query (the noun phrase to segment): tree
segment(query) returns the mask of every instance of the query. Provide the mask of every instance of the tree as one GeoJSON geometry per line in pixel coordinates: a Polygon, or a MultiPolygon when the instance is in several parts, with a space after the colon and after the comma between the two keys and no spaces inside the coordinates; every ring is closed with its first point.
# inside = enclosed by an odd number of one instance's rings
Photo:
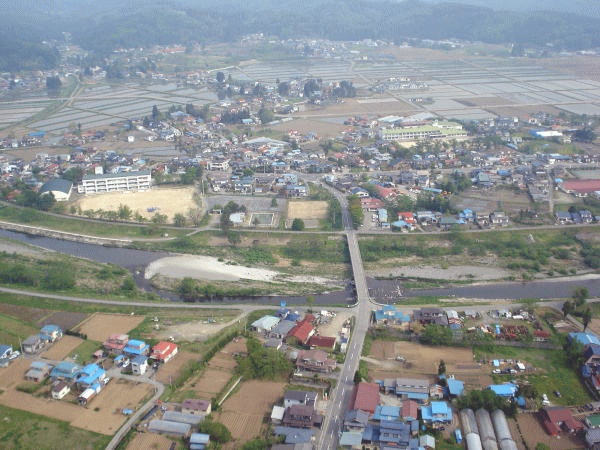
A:
{"type": "Polygon", "coordinates": [[[133,214],[131,209],[129,206],[124,204],[120,204],[118,208],[117,215],[119,219],[124,220],[130,220],[133,214]]]}
{"type": "Polygon", "coordinates": [[[271,205],[269,205],[273,208],[274,208],[278,206],[277,198],[275,197],[273,197],[271,201],[271,205]]]}
{"type": "Polygon", "coordinates": [[[177,292],[183,299],[188,301],[196,299],[197,290],[196,292],[196,283],[194,279],[190,277],[184,277],[180,282],[177,288],[177,292]]]}
{"type": "Polygon", "coordinates": [[[306,297],[306,302],[308,307],[308,311],[311,312],[315,302],[315,297],[316,296],[310,295],[306,297]]]}
{"type": "Polygon", "coordinates": [[[219,83],[223,83],[225,79],[225,75],[222,71],[218,71],[216,74],[216,81],[219,83]]]}
{"type": "Polygon", "coordinates": [[[41,195],[39,195],[38,199],[35,206],[39,209],[43,211],[49,211],[55,206],[56,202],[56,200],[53,193],[52,192],[48,192],[41,195]]]}
{"type": "Polygon", "coordinates": [[[570,301],[568,300],[564,302],[562,306],[562,310],[564,318],[568,317],[566,316],[573,313],[575,308],[574,307],[573,303],[570,301]]]}
{"type": "Polygon", "coordinates": [[[305,224],[303,220],[299,218],[295,218],[292,223],[291,228],[293,231],[303,231],[305,228],[305,224]]]}
{"type": "Polygon", "coordinates": [[[221,444],[226,443],[230,441],[232,437],[230,432],[227,427],[223,424],[209,419],[206,419],[200,423],[199,428],[200,432],[205,433],[210,435],[211,440],[215,441],[221,444]]]}
{"type": "Polygon", "coordinates": [[[588,326],[592,319],[592,312],[590,307],[587,307],[583,312],[582,316],[582,320],[584,327],[584,331],[586,330],[588,326]]]}
{"type": "Polygon", "coordinates": [[[185,227],[187,222],[186,218],[183,214],[179,213],[176,213],[173,218],[173,224],[177,227],[185,227]]]}
{"type": "Polygon", "coordinates": [[[197,227],[201,224],[203,216],[202,211],[200,208],[190,208],[187,213],[187,216],[191,223],[196,227],[197,227]]]}
{"type": "Polygon", "coordinates": [[[450,328],[445,326],[432,324],[426,326],[424,331],[420,337],[421,343],[428,345],[447,345],[451,343],[452,339],[452,332],[450,328]]]}
{"type": "Polygon", "coordinates": [[[159,119],[160,117],[160,112],[158,109],[157,105],[154,105],[152,108],[152,119],[155,121],[159,119]]]}
{"type": "Polygon", "coordinates": [[[227,237],[228,241],[231,245],[235,246],[241,242],[241,235],[238,231],[229,230],[227,233],[227,237]]]}
{"type": "Polygon", "coordinates": [[[157,213],[152,217],[151,221],[155,224],[160,225],[164,225],[166,222],[167,224],[167,216],[163,214],[157,213]]]}
{"type": "Polygon", "coordinates": [[[583,306],[588,298],[589,294],[589,292],[587,288],[583,287],[576,287],[573,291],[572,297],[574,300],[577,307],[579,307],[583,306]]]}
{"type": "Polygon", "coordinates": [[[258,117],[261,121],[262,124],[266,124],[274,120],[274,115],[272,110],[264,106],[259,110],[258,115],[258,117]]]}
{"type": "Polygon", "coordinates": [[[446,364],[444,360],[440,360],[440,362],[438,368],[438,375],[445,375],[446,373],[446,364]]]}
{"type": "Polygon", "coordinates": [[[288,96],[289,94],[289,92],[290,86],[288,82],[282,82],[278,83],[277,87],[279,95],[284,96],[288,96]]]}
{"type": "Polygon", "coordinates": [[[51,91],[56,92],[60,90],[62,86],[62,83],[59,76],[50,76],[46,78],[46,87],[48,91],[51,91]]]}
{"type": "Polygon", "coordinates": [[[247,442],[242,445],[241,450],[266,450],[268,447],[268,442],[262,439],[257,438],[247,442]]]}

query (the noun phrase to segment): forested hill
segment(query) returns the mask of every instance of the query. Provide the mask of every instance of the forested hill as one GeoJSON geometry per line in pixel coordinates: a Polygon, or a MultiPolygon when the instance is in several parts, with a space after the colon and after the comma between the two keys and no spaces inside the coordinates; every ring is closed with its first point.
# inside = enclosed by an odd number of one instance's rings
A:
{"type": "MultiPolygon", "coordinates": [[[[60,31],[71,31],[74,41],[102,56],[118,46],[128,47],[191,42],[207,43],[233,41],[248,33],[261,32],[286,38],[325,38],[337,40],[383,39],[400,42],[408,38],[437,39],[453,38],[492,43],[520,43],[525,45],[544,46],[550,43],[556,48],[570,50],[600,47],[600,19],[574,13],[500,11],[480,6],[440,3],[435,0],[421,1],[373,0],[307,0],[300,2],[293,0],[221,0],[187,0],[153,1],[129,0],[125,2],[114,0],[99,2],[88,0],[50,0],[43,2],[35,0],[9,0],[3,12],[4,23],[10,23],[15,31],[0,49],[0,63],[13,60],[6,57],[12,42],[21,40],[32,44],[44,30],[47,39],[60,37],[60,31]]],[[[39,64],[47,64],[46,57],[40,57],[39,64]]]]}

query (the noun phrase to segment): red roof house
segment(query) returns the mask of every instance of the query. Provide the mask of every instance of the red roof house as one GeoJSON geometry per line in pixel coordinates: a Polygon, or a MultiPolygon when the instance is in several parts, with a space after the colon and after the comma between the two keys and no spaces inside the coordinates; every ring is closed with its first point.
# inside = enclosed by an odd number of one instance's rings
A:
{"type": "Polygon", "coordinates": [[[309,339],[315,332],[315,331],[310,321],[306,321],[306,319],[296,324],[297,325],[289,331],[286,337],[286,343],[293,343],[295,342],[302,345],[306,345],[309,339]]]}
{"type": "Polygon", "coordinates": [[[176,355],[178,351],[177,345],[171,342],[161,341],[153,347],[151,357],[157,360],[157,361],[165,363],[169,361],[172,357],[176,355]]]}
{"type": "Polygon", "coordinates": [[[318,336],[314,335],[309,338],[307,345],[311,348],[325,349],[330,351],[334,350],[336,342],[336,337],[318,336]]]}
{"type": "Polygon", "coordinates": [[[380,387],[377,383],[360,382],[355,387],[352,398],[351,405],[352,405],[351,410],[358,409],[374,414],[376,407],[380,402],[380,396],[379,391],[380,387]]]}
{"type": "Polygon", "coordinates": [[[398,219],[400,220],[404,220],[406,223],[411,224],[415,224],[416,222],[414,215],[412,212],[398,212],[398,219]]]}
{"type": "Polygon", "coordinates": [[[108,352],[112,354],[118,355],[122,353],[129,340],[129,336],[126,334],[114,334],[109,336],[103,344],[103,348],[108,352]]]}
{"type": "Polygon", "coordinates": [[[568,408],[562,407],[545,407],[540,412],[543,425],[546,430],[551,436],[555,436],[562,432],[575,433],[581,431],[585,428],[583,423],[573,417],[571,412],[568,408]]]}

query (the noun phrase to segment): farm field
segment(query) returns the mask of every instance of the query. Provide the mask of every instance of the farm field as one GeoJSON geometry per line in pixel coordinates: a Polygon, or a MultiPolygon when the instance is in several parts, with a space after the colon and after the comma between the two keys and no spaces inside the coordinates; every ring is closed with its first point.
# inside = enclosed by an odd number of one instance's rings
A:
{"type": "MultiPolygon", "coordinates": [[[[24,376],[30,366],[30,361],[22,357],[20,357],[13,361],[8,367],[0,369],[0,389],[5,391],[13,388],[17,385],[25,381],[24,376]]],[[[3,396],[0,393],[0,398],[3,396]]]]}
{"type": "Polygon", "coordinates": [[[289,219],[299,218],[304,220],[317,219],[324,219],[327,215],[328,203],[325,201],[290,201],[288,204],[288,209],[287,214],[289,219]]]}
{"type": "Polygon", "coordinates": [[[28,336],[39,332],[39,329],[12,317],[4,315],[0,315],[0,330],[2,333],[2,338],[6,341],[5,343],[14,347],[19,348],[19,338],[23,339],[28,336]]]}
{"type": "Polygon", "coordinates": [[[445,347],[429,347],[416,343],[401,341],[393,341],[375,340],[372,344],[368,360],[369,374],[372,379],[403,377],[415,378],[426,377],[432,380],[437,374],[438,366],[441,359],[445,361],[447,369],[447,373],[455,375],[457,379],[464,381],[466,389],[480,389],[492,383],[490,368],[475,362],[473,351],[467,348],[445,347]],[[399,356],[406,358],[404,363],[394,360],[399,356]]]}
{"type": "Polygon", "coordinates": [[[56,342],[47,350],[43,352],[40,356],[47,359],[57,361],[64,359],[68,355],[75,349],[84,342],[81,338],[73,336],[66,335],[56,342]]]}
{"type": "Polygon", "coordinates": [[[49,315],[49,311],[42,309],[2,303],[0,303],[0,314],[1,314],[13,317],[23,321],[32,322],[37,322],[41,320],[49,315]]]}
{"type": "MultiPolygon", "coordinates": [[[[524,414],[518,414],[517,419],[524,440],[529,448],[534,448],[540,442],[545,444],[554,450],[569,450],[579,448],[585,448],[584,441],[566,433],[562,433],[559,437],[553,437],[548,435],[543,427],[538,415],[534,413],[526,413],[524,414]]],[[[523,447],[519,439],[517,439],[518,434],[513,434],[515,442],[519,441],[520,449],[523,447]]],[[[511,432],[514,432],[511,428],[511,432]]]]}
{"type": "Polygon", "coordinates": [[[199,377],[195,377],[189,380],[179,391],[181,398],[198,398],[211,399],[222,390],[230,379],[237,364],[234,357],[234,352],[246,352],[246,342],[244,338],[237,341],[233,341],[229,343],[209,361],[208,366],[199,377]]]}
{"type": "Polygon", "coordinates": [[[87,335],[88,339],[103,342],[110,334],[126,334],[132,329],[139,325],[144,320],[144,316],[135,316],[115,314],[108,314],[96,313],[82,324],[77,331],[87,335]]]}
{"type": "Polygon", "coordinates": [[[63,331],[72,329],[75,327],[88,317],[89,317],[89,314],[85,313],[72,312],[68,311],[61,311],[59,312],[52,312],[42,320],[38,322],[41,326],[48,324],[54,324],[59,326],[63,331]]]}
{"type": "Polygon", "coordinates": [[[149,220],[157,213],[165,215],[171,220],[176,213],[185,214],[191,208],[197,206],[193,198],[194,190],[193,186],[185,188],[154,188],[147,191],[139,192],[118,192],[101,194],[86,196],[78,200],[76,203],[83,211],[92,210],[117,211],[120,205],[125,205],[132,209],[133,214],[138,213],[149,220]]]}
{"type": "Polygon", "coordinates": [[[171,445],[174,441],[170,439],[165,436],[153,433],[138,432],[135,436],[130,442],[127,447],[128,450],[138,450],[142,449],[163,450],[169,450],[171,445]]]}
{"type": "Polygon", "coordinates": [[[0,447],[4,450],[40,449],[49,450],[77,449],[84,450],[99,450],[104,449],[111,437],[70,427],[67,422],[62,421],[4,406],[0,406],[0,415],[3,419],[0,429],[0,447]]]}
{"type": "MultiPolygon", "coordinates": [[[[16,390],[15,385],[22,382],[25,371],[29,367],[28,361],[23,360],[25,367],[17,367],[23,370],[12,372],[9,382],[13,382],[0,396],[0,404],[10,407],[65,421],[75,427],[107,435],[113,435],[126,419],[124,415],[115,413],[116,408],[134,408],[153,390],[149,384],[135,383],[123,380],[115,380],[105,387],[101,393],[97,396],[87,408],[71,403],[45,398],[40,398],[16,390]]],[[[0,383],[6,384],[0,378],[0,383]]],[[[13,364],[10,368],[17,365],[13,364]]]]}
{"type": "Polygon", "coordinates": [[[168,384],[172,381],[175,380],[180,376],[182,368],[190,361],[199,360],[199,354],[183,351],[179,351],[175,357],[167,363],[160,366],[154,378],[161,383],[168,384]]]}
{"type": "Polygon", "coordinates": [[[231,431],[233,440],[222,448],[232,450],[237,446],[260,435],[265,415],[269,415],[272,407],[283,395],[286,383],[280,382],[270,382],[251,380],[242,383],[238,391],[224,402],[217,418],[221,422],[231,431]]]}

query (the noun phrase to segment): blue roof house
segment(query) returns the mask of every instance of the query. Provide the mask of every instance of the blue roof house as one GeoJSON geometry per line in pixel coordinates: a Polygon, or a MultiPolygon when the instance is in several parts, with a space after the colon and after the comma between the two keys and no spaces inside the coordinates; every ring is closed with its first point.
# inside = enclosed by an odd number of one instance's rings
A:
{"type": "Polygon", "coordinates": [[[339,442],[339,446],[346,449],[360,449],[362,444],[362,433],[358,431],[347,431],[342,433],[339,442]]]}
{"type": "Polygon", "coordinates": [[[410,425],[400,422],[382,420],[380,426],[380,434],[379,438],[380,446],[383,447],[387,444],[391,444],[396,446],[405,447],[409,445],[410,439],[410,425]]]}
{"type": "Polygon", "coordinates": [[[459,380],[453,379],[448,379],[447,382],[447,396],[451,398],[461,396],[464,392],[464,382],[459,380]]]}
{"type": "Polygon", "coordinates": [[[76,377],[76,381],[80,386],[87,387],[91,386],[96,383],[103,380],[106,375],[106,371],[96,364],[90,363],[84,367],[76,377]]]}
{"type": "Polygon", "coordinates": [[[46,341],[53,342],[63,336],[63,330],[59,326],[51,324],[47,324],[49,325],[44,325],[41,329],[39,334],[41,339],[46,341]]]}
{"type": "Polygon", "coordinates": [[[134,339],[128,341],[127,345],[123,348],[123,353],[133,356],[141,355],[145,355],[149,354],[150,350],[150,346],[143,341],[134,339]]]}
{"type": "Polygon", "coordinates": [[[373,416],[373,420],[378,420],[397,421],[400,416],[400,406],[377,405],[373,416]]]}
{"type": "Polygon", "coordinates": [[[422,420],[427,423],[448,423],[452,421],[452,410],[450,406],[444,401],[432,401],[430,405],[424,406],[421,407],[421,412],[422,420]]]}
{"type": "Polygon", "coordinates": [[[72,380],[78,375],[81,370],[81,366],[75,363],[67,361],[62,361],[54,367],[50,374],[51,378],[61,379],[72,380]]]}
{"type": "Polygon", "coordinates": [[[0,359],[4,358],[8,358],[11,353],[13,352],[13,348],[11,346],[7,345],[0,345],[0,359]]]}
{"type": "Polygon", "coordinates": [[[497,395],[502,397],[511,398],[515,396],[518,389],[517,385],[510,383],[503,383],[505,384],[491,385],[487,388],[491,390],[497,395]]]}
{"type": "Polygon", "coordinates": [[[386,324],[390,323],[397,324],[409,323],[411,319],[409,315],[397,310],[394,305],[385,305],[380,309],[374,311],[375,320],[378,324],[382,323],[386,324]]]}

